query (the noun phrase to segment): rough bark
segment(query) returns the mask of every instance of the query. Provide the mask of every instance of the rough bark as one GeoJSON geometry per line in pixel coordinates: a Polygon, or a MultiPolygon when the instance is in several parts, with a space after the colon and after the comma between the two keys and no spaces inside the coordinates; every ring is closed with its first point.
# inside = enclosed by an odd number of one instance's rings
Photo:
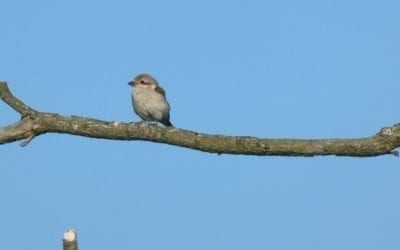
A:
{"type": "Polygon", "coordinates": [[[398,155],[396,148],[400,146],[400,123],[396,124],[391,127],[382,128],[378,133],[370,137],[355,139],[268,139],[245,136],[236,136],[214,135],[207,134],[175,128],[164,127],[139,123],[112,122],[77,116],[64,116],[54,113],[39,112],[33,109],[12,95],[6,82],[0,82],[0,98],[22,116],[21,120],[13,124],[0,128],[0,145],[16,141],[23,140],[22,146],[26,145],[36,136],[47,133],[62,133],[87,137],[117,140],[138,140],[169,144],[206,152],[222,154],[263,155],[296,156],[306,156],[329,155],[362,157],[383,155],[387,154],[398,155]]]}

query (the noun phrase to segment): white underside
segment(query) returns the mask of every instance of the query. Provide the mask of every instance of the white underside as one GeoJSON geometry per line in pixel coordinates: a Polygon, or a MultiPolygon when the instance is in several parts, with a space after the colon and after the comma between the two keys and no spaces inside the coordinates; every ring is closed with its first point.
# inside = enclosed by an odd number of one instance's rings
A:
{"type": "Polygon", "coordinates": [[[157,92],[149,86],[138,86],[133,88],[132,95],[132,101],[134,110],[139,117],[146,121],[160,121],[168,118],[169,116],[170,107],[164,96],[157,92]]]}

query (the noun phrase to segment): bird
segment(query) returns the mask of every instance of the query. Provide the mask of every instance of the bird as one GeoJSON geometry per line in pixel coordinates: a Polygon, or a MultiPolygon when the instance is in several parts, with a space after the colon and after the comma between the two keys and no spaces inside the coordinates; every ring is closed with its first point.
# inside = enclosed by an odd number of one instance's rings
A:
{"type": "Polygon", "coordinates": [[[128,85],[132,86],[132,92],[131,96],[133,108],[135,112],[143,121],[158,122],[162,124],[167,127],[174,127],[170,121],[170,106],[166,98],[166,94],[163,88],[159,86],[159,84],[155,78],[148,74],[144,73],[138,75],[134,77],[132,81],[128,82],[128,85]]]}

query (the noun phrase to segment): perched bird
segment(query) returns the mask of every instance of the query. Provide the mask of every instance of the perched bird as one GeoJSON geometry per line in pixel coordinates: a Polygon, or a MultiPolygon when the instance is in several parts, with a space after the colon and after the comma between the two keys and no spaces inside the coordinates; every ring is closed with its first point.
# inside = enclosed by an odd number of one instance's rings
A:
{"type": "Polygon", "coordinates": [[[169,113],[170,109],[170,105],[166,99],[165,91],[161,88],[155,78],[147,74],[138,74],[133,80],[128,83],[132,88],[132,104],[135,112],[142,120],[147,121],[154,121],[159,122],[166,126],[173,126],[170,121],[170,117],[169,113]]]}

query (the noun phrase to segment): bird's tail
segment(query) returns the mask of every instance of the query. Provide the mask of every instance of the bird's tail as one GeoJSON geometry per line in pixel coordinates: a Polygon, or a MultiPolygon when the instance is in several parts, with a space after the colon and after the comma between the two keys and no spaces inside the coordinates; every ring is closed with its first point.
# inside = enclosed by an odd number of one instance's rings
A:
{"type": "Polygon", "coordinates": [[[161,122],[164,126],[169,127],[173,127],[173,124],[168,120],[170,119],[166,120],[162,120],[161,122]]]}

